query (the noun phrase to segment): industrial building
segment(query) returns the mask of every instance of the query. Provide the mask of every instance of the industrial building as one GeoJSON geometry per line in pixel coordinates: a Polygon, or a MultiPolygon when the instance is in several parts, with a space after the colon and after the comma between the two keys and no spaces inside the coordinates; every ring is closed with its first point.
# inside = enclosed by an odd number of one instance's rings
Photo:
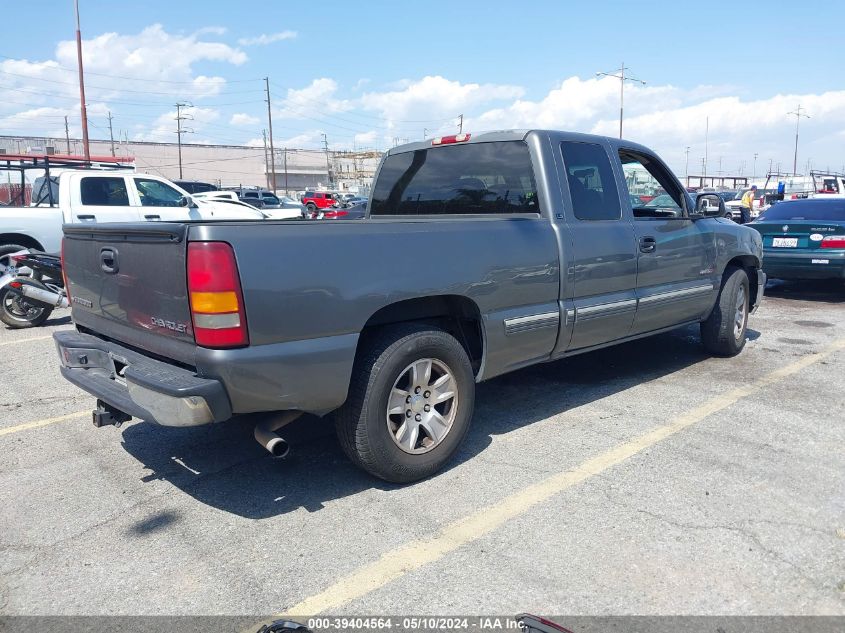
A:
{"type": "MultiPolygon", "coordinates": [[[[313,149],[275,148],[274,161],[270,159],[269,150],[264,147],[181,143],[181,168],[179,144],[120,140],[91,140],[89,144],[91,156],[124,156],[133,158],[138,171],[162,176],[171,180],[196,180],[224,186],[257,186],[273,188],[279,192],[293,193],[310,188],[321,188],[367,194],[381,156],[379,151],[325,151],[313,149]],[[276,168],[272,174],[271,164],[276,168]]],[[[81,139],[0,136],[0,154],[67,155],[83,155],[81,139]]]]}

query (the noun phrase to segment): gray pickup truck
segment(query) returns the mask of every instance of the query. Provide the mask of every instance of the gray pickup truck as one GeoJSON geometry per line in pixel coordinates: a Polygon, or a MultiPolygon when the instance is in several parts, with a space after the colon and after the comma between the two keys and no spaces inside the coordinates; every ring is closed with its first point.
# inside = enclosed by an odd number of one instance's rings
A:
{"type": "Polygon", "coordinates": [[[704,346],[715,355],[732,356],[744,349],[748,314],[760,304],[765,287],[760,233],[724,219],[724,203],[701,196],[696,207],[666,165],[648,148],[622,140],[563,132],[534,130],[459,135],[405,145],[390,150],[379,167],[365,219],[350,221],[200,221],[149,224],[65,225],[63,255],[76,330],[55,333],[64,377],[97,397],[94,425],[119,424],[133,417],[172,426],[201,425],[261,411],[255,437],[276,456],[288,450],[277,430],[301,413],[333,414],[340,443],[351,460],[374,475],[393,482],[411,482],[435,473],[453,454],[467,432],[473,412],[475,383],[518,369],[699,322],[704,346]],[[644,204],[640,192],[660,194],[644,204]]]}

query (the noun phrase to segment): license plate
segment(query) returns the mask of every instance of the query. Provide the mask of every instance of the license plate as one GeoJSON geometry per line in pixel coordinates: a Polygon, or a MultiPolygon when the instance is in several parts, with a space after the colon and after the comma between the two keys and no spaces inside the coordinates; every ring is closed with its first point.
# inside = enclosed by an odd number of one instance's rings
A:
{"type": "Polygon", "coordinates": [[[775,247],[796,248],[798,245],[798,238],[792,238],[774,237],[773,239],[772,246],[775,247]]]}

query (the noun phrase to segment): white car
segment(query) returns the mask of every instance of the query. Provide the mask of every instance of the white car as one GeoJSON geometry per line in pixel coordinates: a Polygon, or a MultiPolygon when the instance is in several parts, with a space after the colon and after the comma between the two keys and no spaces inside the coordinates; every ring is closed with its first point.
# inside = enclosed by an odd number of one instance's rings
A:
{"type": "Polygon", "coordinates": [[[51,206],[9,207],[0,207],[0,265],[6,255],[26,248],[58,253],[60,249],[63,223],[82,223],[203,220],[216,219],[263,220],[269,215],[245,204],[207,198],[200,194],[192,196],[168,180],[158,176],[110,170],[75,170],[62,172],[58,177],[58,205],[51,206]]]}

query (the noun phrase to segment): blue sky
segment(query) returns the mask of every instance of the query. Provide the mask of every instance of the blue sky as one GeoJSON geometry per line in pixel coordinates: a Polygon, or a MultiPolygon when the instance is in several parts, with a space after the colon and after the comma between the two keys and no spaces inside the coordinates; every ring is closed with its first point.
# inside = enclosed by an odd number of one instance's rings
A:
{"type": "MultiPolygon", "coordinates": [[[[618,121],[618,81],[595,78],[595,72],[616,69],[623,60],[647,84],[626,86],[626,135],[661,151],[680,174],[686,170],[686,147],[690,147],[691,173],[704,155],[706,121],[709,117],[708,171],[715,172],[721,156],[723,172],[751,172],[756,152],[758,173],[771,162],[791,166],[795,120],[785,114],[801,102],[812,118],[804,120],[799,163],[840,169],[845,160],[845,95],[841,70],[845,37],[824,23],[825,4],[813,10],[784,2],[635,3],[629,2],[295,2],[242,0],[238,2],[144,0],[142,8],[109,0],[80,0],[86,57],[89,112],[93,136],[103,136],[110,110],[116,130],[132,139],[174,140],[173,104],[178,100],[193,103],[190,141],[258,143],[267,120],[260,78],[269,75],[274,103],[274,137],[278,143],[316,148],[325,132],[332,147],[389,147],[395,140],[456,131],[456,115],[463,113],[469,131],[502,127],[553,127],[614,135],[618,121]]],[[[8,99],[0,107],[0,134],[53,134],[63,130],[64,113],[71,118],[72,133],[78,132],[78,103],[74,101],[74,28],[72,0],[30,0],[6,8],[7,24],[20,23],[26,28],[4,30],[0,51],[0,85],[8,99]]]]}

